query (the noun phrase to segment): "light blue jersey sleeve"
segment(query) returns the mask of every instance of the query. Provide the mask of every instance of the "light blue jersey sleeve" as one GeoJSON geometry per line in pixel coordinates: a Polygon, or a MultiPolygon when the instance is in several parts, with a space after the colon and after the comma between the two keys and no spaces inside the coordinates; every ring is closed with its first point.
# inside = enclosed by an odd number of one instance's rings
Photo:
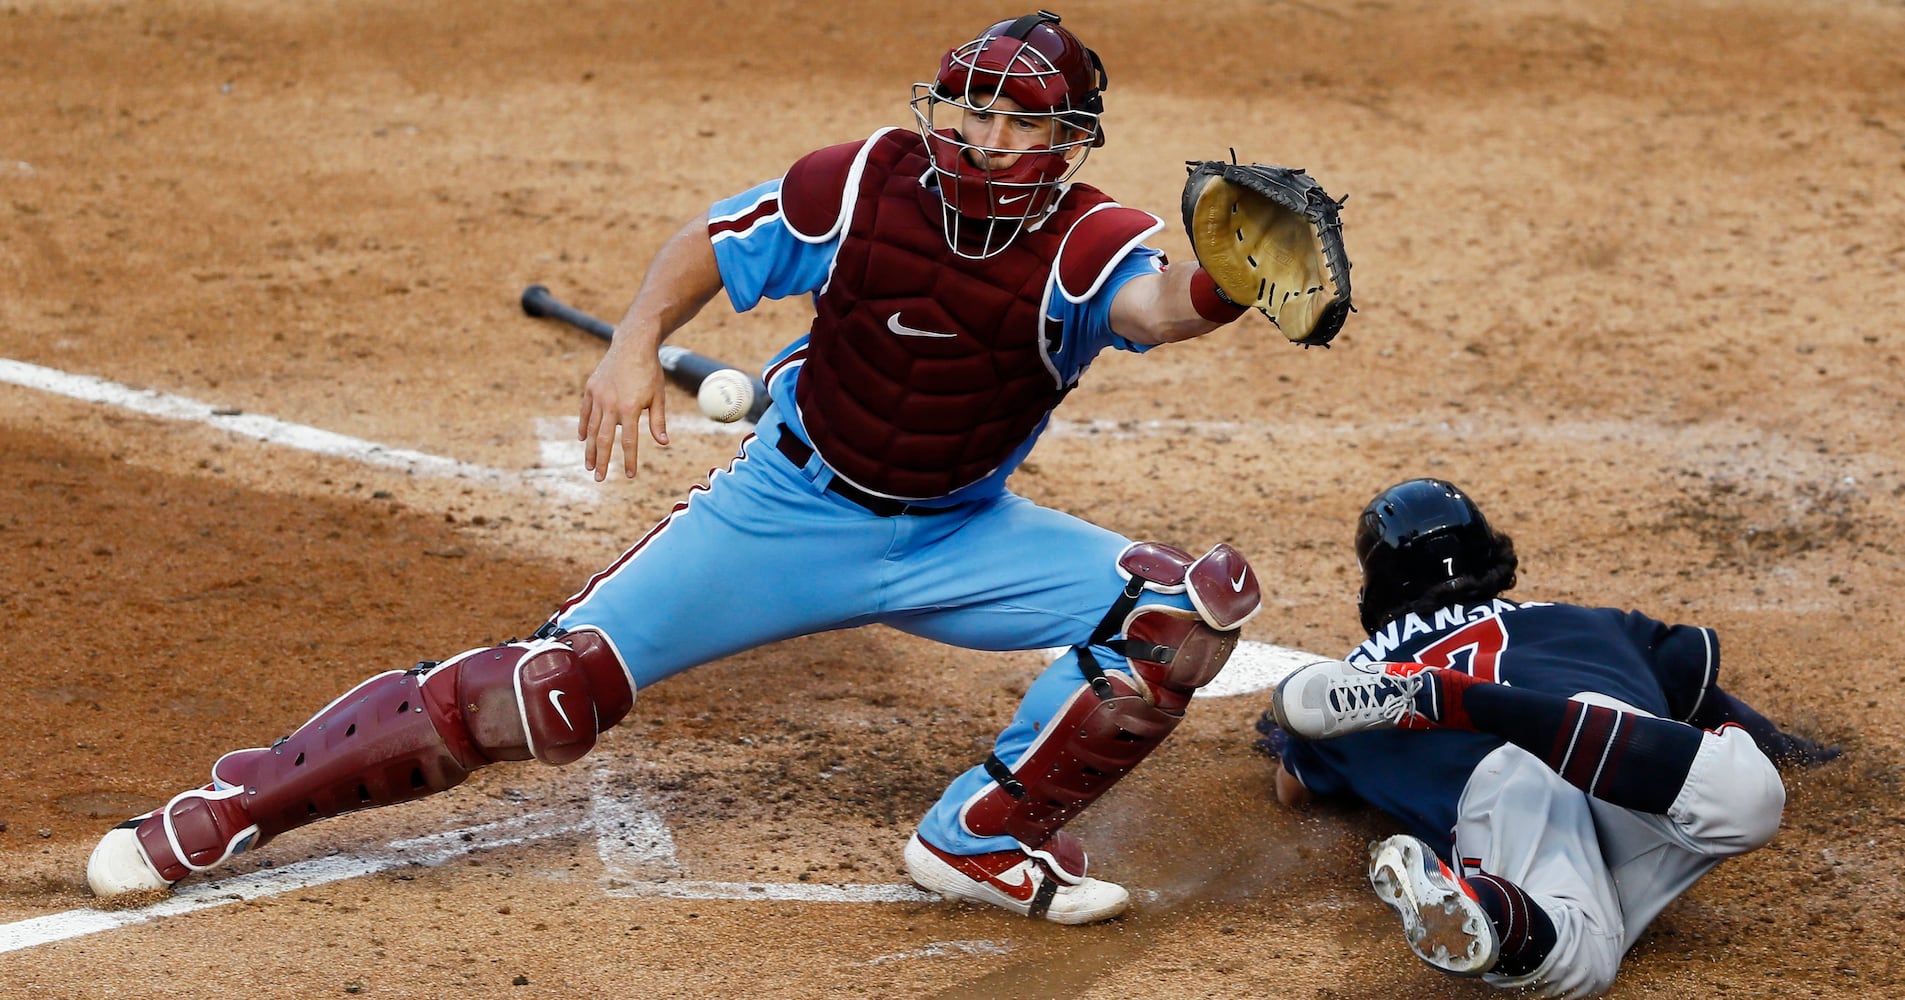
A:
{"type": "Polygon", "coordinates": [[[733,308],[739,313],[751,309],[763,299],[777,299],[803,293],[812,294],[824,285],[839,243],[837,238],[818,244],[801,241],[783,224],[779,200],[780,179],[776,178],[712,205],[709,212],[709,232],[723,284],[733,308]]]}
{"type": "Polygon", "coordinates": [[[1082,303],[1074,303],[1054,292],[1049,308],[1051,317],[1064,325],[1065,337],[1056,361],[1060,371],[1075,379],[1100,352],[1108,348],[1143,353],[1154,345],[1138,344],[1119,335],[1112,330],[1110,318],[1112,301],[1127,282],[1141,275],[1162,273],[1163,253],[1148,247],[1138,246],[1118,261],[1096,294],[1082,303]]]}

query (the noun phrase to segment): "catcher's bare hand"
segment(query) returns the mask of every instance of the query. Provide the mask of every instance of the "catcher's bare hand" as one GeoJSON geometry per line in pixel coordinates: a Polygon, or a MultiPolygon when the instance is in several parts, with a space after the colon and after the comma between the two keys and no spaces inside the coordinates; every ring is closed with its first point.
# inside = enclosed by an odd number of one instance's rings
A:
{"type": "Polygon", "coordinates": [[[668,446],[663,373],[655,349],[634,346],[639,340],[618,334],[584,386],[578,425],[578,439],[585,443],[584,464],[598,482],[605,480],[618,428],[621,432],[624,473],[629,478],[636,476],[638,451],[636,439],[642,413],[647,412],[650,437],[660,446],[668,446]]]}
{"type": "Polygon", "coordinates": [[[1349,262],[1342,240],[1338,200],[1332,198],[1304,170],[1263,164],[1192,161],[1182,200],[1183,221],[1197,260],[1228,302],[1260,309],[1290,341],[1306,346],[1326,345],[1336,334],[1353,308],[1350,297],[1349,262]]]}

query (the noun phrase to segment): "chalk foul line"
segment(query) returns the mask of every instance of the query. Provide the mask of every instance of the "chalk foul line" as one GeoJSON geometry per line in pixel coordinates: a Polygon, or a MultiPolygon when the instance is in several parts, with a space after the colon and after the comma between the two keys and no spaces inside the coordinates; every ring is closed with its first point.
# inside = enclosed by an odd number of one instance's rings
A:
{"type": "Polygon", "coordinates": [[[589,814],[579,818],[546,811],[390,843],[381,851],[312,859],[202,883],[186,883],[164,900],[137,909],[109,910],[82,908],[0,925],[0,954],[161,919],[310,888],[408,866],[434,867],[472,852],[522,844],[564,835],[595,833],[608,896],[709,900],[758,900],[851,903],[935,902],[941,897],[905,884],[863,884],[732,882],[680,878],[673,837],[664,819],[635,793],[606,791],[602,786],[610,773],[606,767],[595,769],[589,814]]]}
{"type": "Polygon", "coordinates": [[[554,813],[542,812],[417,838],[395,841],[376,854],[343,855],[319,858],[225,878],[215,882],[186,884],[166,899],[142,908],[121,910],[77,909],[0,925],[0,954],[104,931],[304,889],[412,865],[433,867],[475,851],[499,848],[579,831],[586,824],[562,823],[554,813]]]}
{"type": "Polygon", "coordinates": [[[84,401],[105,404],[159,418],[199,423],[263,442],[423,476],[474,481],[498,488],[526,486],[543,494],[570,501],[595,502],[600,494],[557,469],[510,471],[463,462],[418,451],[394,447],[257,414],[251,414],[173,394],[135,388],[107,380],[0,358],[0,381],[84,401]]]}

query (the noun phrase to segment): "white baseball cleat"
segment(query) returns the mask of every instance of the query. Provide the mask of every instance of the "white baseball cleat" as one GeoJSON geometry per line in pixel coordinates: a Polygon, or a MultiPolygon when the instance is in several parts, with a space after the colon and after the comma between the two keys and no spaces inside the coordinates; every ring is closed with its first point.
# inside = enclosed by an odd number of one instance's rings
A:
{"type": "Polygon", "coordinates": [[[1274,721],[1291,735],[1304,740],[1322,740],[1374,729],[1428,728],[1430,724],[1416,709],[1416,698],[1424,686],[1423,665],[1412,663],[1352,663],[1327,659],[1298,668],[1278,684],[1270,704],[1274,721]]]}
{"type": "Polygon", "coordinates": [[[1499,935],[1486,912],[1424,842],[1411,836],[1398,835],[1370,844],[1369,878],[1378,898],[1398,912],[1409,947],[1421,960],[1438,969],[1460,976],[1480,976],[1493,968],[1500,956],[1499,935]]]}
{"type": "Polygon", "coordinates": [[[1065,865],[1045,852],[1034,854],[1013,850],[971,855],[951,854],[921,840],[915,832],[904,849],[904,860],[909,876],[922,887],[949,898],[990,904],[1016,913],[1068,925],[1090,924],[1120,915],[1129,906],[1130,894],[1118,884],[1083,876],[1083,849],[1077,850],[1077,874],[1065,871],[1065,865]]]}
{"type": "Polygon", "coordinates": [[[135,817],[108,831],[91,853],[86,870],[87,882],[95,896],[101,899],[109,899],[129,892],[167,889],[172,883],[161,876],[140,845],[136,829],[144,817],[135,817]]]}
{"type": "Polygon", "coordinates": [[[167,888],[188,875],[214,868],[250,847],[260,834],[244,808],[245,787],[215,780],[212,784],[180,793],[159,809],[125,821],[106,833],[90,856],[87,868],[88,883],[97,898],[109,899],[129,892],[167,888]]]}

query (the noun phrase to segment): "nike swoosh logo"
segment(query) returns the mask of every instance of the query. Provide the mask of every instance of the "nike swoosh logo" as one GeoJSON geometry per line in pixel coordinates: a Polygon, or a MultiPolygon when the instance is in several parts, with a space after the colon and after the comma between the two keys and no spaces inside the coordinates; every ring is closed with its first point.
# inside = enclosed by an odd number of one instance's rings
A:
{"type": "Polygon", "coordinates": [[[1029,193],[1013,197],[1002,197],[998,200],[1000,205],[1008,205],[1025,200],[1030,197],[1029,193]]]}
{"type": "Polygon", "coordinates": [[[565,692],[559,689],[553,689],[548,694],[549,700],[567,727],[572,730],[576,729],[564,710],[560,701],[565,692]]]}
{"type": "Polygon", "coordinates": [[[1248,573],[1247,567],[1240,570],[1239,575],[1234,579],[1229,581],[1234,593],[1240,593],[1248,573]]]}
{"type": "Polygon", "coordinates": [[[1018,869],[1020,880],[1016,883],[1008,882],[997,876],[993,876],[989,879],[994,885],[1003,890],[1011,897],[1022,901],[1031,898],[1034,893],[1033,882],[1030,872],[1022,866],[1018,869]]]}
{"type": "Polygon", "coordinates": [[[946,339],[956,338],[957,334],[925,330],[907,326],[901,322],[899,313],[895,313],[888,318],[887,327],[893,334],[901,336],[946,339]]]}

